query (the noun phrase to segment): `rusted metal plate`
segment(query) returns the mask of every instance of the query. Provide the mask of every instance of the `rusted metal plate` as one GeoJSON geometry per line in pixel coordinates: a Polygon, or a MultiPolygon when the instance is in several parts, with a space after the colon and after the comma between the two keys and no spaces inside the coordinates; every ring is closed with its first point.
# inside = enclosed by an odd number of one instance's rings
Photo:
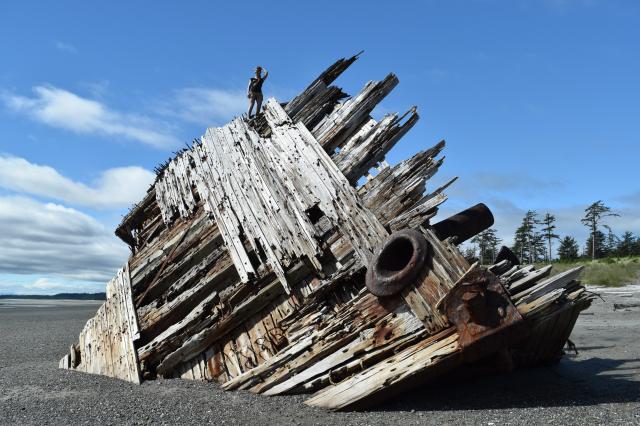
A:
{"type": "Polygon", "coordinates": [[[526,336],[527,327],[521,315],[513,304],[496,276],[487,270],[474,264],[464,276],[460,278],[451,290],[438,305],[440,309],[458,330],[460,344],[463,349],[474,348],[475,355],[480,356],[494,352],[501,348],[505,348],[526,336]]]}

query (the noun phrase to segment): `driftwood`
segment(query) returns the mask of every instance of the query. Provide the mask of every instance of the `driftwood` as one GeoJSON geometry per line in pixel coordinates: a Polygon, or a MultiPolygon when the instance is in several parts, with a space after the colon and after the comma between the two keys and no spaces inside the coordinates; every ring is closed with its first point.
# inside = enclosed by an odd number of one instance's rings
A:
{"type": "Polygon", "coordinates": [[[194,144],[158,169],[159,175],[145,198],[127,214],[115,232],[133,251],[126,265],[107,286],[107,300],[81,332],[80,341],[60,362],[60,367],[106,375],[137,383],[159,376],[214,381],[227,390],[244,389],[263,394],[314,393],[305,403],[332,409],[361,409],[458,367],[500,355],[512,367],[536,365],[558,359],[580,311],[591,301],[577,280],[579,269],[549,277],[550,267],[538,269],[505,259],[487,268],[468,264],[454,244],[483,229],[494,219],[483,204],[437,225],[431,222],[455,177],[439,188],[427,190],[427,182],[443,163],[444,140],[391,168],[384,157],[419,119],[415,106],[402,115],[390,114],[377,121],[370,112],[399,83],[395,74],[366,84],[360,93],[350,98],[333,83],[358,57],[338,60],[289,103],[267,100],[263,113],[251,120],[240,116],[221,128],[210,128],[194,144]]]}

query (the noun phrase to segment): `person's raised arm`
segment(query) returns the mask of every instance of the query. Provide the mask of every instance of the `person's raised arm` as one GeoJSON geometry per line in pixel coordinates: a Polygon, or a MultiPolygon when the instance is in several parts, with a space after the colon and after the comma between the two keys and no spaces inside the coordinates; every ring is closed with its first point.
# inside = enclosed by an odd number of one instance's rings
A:
{"type": "Polygon", "coordinates": [[[268,74],[269,74],[267,70],[263,68],[263,69],[265,73],[263,77],[262,76],[263,80],[266,80],[267,76],[268,78],[268,74]]]}

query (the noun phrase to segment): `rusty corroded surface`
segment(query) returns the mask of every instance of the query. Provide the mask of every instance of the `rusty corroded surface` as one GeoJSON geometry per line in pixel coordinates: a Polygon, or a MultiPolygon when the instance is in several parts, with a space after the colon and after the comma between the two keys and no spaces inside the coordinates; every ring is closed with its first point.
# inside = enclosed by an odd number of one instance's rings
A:
{"type": "Polygon", "coordinates": [[[426,266],[426,262],[429,251],[429,247],[423,234],[413,229],[405,229],[393,233],[376,252],[369,265],[366,277],[366,285],[368,290],[375,295],[382,297],[398,294],[404,287],[415,282],[426,266]]]}
{"type": "Polygon", "coordinates": [[[435,233],[440,239],[453,238],[456,244],[459,244],[489,228],[494,224],[494,219],[493,215],[487,206],[483,203],[479,203],[446,219],[436,223],[432,226],[435,233]]]}
{"type": "Polygon", "coordinates": [[[509,346],[526,337],[526,326],[521,315],[508,296],[499,280],[494,274],[487,270],[474,265],[456,284],[439,304],[441,310],[452,324],[456,326],[459,336],[459,342],[463,349],[473,348],[484,355],[509,346]]]}

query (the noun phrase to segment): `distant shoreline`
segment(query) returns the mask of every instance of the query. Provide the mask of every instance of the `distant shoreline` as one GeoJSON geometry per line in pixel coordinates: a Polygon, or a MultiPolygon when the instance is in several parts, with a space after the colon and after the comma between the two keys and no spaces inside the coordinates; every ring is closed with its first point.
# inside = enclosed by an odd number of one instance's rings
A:
{"type": "Polygon", "coordinates": [[[53,295],[32,295],[10,294],[0,295],[0,300],[9,299],[46,300],[97,300],[99,301],[106,300],[106,293],[102,292],[100,293],[61,293],[53,295]]]}

